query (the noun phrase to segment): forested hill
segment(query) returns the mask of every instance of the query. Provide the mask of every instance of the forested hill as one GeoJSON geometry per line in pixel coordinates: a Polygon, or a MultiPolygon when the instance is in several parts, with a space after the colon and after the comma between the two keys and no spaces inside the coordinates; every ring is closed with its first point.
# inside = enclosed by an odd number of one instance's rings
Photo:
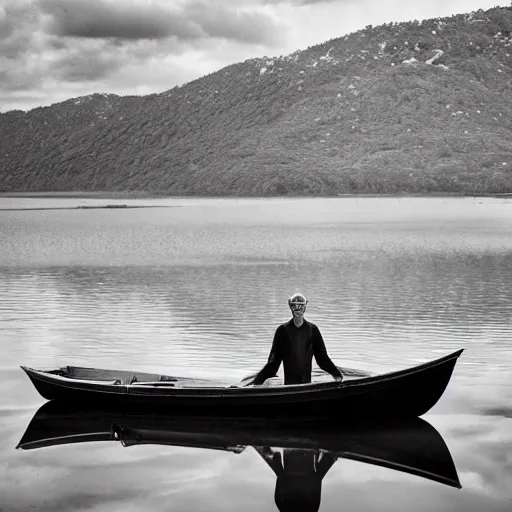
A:
{"type": "Polygon", "coordinates": [[[165,93],[136,97],[96,94],[25,112],[13,111],[0,115],[0,191],[147,191],[159,194],[184,195],[328,195],[348,193],[442,192],[512,192],[512,8],[496,8],[447,18],[372,27],[284,57],[253,59],[230,66],[165,93]]]}

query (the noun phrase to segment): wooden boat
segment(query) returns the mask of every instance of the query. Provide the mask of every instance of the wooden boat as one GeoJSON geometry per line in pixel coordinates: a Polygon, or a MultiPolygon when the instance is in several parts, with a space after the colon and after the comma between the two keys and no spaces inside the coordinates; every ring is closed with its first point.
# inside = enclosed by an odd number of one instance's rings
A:
{"type": "Polygon", "coordinates": [[[144,410],[114,406],[109,408],[75,407],[68,403],[53,401],[46,403],[36,412],[17,447],[25,451],[57,445],[106,441],[120,442],[125,447],[148,444],[222,450],[240,453],[248,447],[254,447],[272,468],[276,460],[267,457],[271,448],[283,448],[288,456],[285,466],[297,475],[287,462],[299,459],[301,465],[309,455],[323,453],[323,459],[334,462],[339,458],[350,459],[415,475],[457,488],[461,487],[455,466],[449,450],[440,434],[432,425],[420,418],[411,418],[402,422],[386,422],[376,425],[334,421],[324,421],[320,426],[311,420],[300,421],[287,419],[265,420],[261,418],[242,418],[186,416],[177,416],[171,413],[150,413],[144,410]],[[297,452],[295,459],[292,452],[297,452]]]}
{"type": "Polygon", "coordinates": [[[316,418],[341,414],[345,417],[358,418],[378,417],[382,418],[415,417],[423,415],[433,407],[445,391],[458,358],[463,353],[463,348],[446,356],[408,369],[367,377],[353,379],[338,383],[334,381],[295,385],[265,386],[239,386],[205,380],[201,381],[154,374],[74,367],[70,366],[54,370],[36,370],[22,366],[39,393],[48,400],[56,399],[75,402],[108,403],[126,403],[136,407],[164,408],[181,414],[188,413],[207,415],[232,414],[271,417],[285,416],[312,417],[316,418]]]}

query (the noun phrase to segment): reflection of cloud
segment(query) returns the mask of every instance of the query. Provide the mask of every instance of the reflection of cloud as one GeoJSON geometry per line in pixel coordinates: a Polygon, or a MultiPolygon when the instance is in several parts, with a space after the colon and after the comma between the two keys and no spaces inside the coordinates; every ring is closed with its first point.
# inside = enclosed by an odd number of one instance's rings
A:
{"type": "MultiPolygon", "coordinates": [[[[124,448],[117,442],[92,443],[45,448],[26,452],[13,449],[31,416],[25,414],[2,424],[1,434],[4,441],[0,447],[0,510],[24,511],[36,506],[40,512],[65,512],[83,509],[101,511],[116,510],[131,511],[150,510],[155,512],[173,510],[242,510],[246,511],[276,510],[273,503],[275,476],[253,449],[239,454],[209,450],[143,445],[124,448]]],[[[346,510],[373,510],[379,512],[414,510],[421,512],[449,509],[472,512],[483,510],[506,510],[511,472],[506,460],[511,446],[502,441],[510,440],[510,422],[498,422],[498,427],[487,418],[472,416],[437,416],[436,420],[455,461],[463,487],[461,491],[405,473],[341,458],[330,470],[323,483],[322,494],[322,510],[336,510],[341,500],[346,510]],[[488,429],[464,435],[460,429],[471,422],[488,429]]]]}
{"type": "Polygon", "coordinates": [[[28,457],[20,457],[8,457],[8,462],[0,462],[0,474],[5,474],[8,478],[2,478],[0,485],[0,510],[19,511],[24,511],[33,509],[44,511],[97,510],[99,506],[108,502],[135,499],[139,494],[141,489],[134,489],[133,484],[126,487],[123,483],[116,485],[117,478],[108,473],[103,460],[103,480],[95,481],[99,475],[89,478],[83,473],[78,474],[68,468],[61,459],[57,460],[56,466],[38,464],[33,466],[28,457]],[[101,483],[111,481],[110,485],[101,483]]]}
{"type": "Polygon", "coordinates": [[[505,498],[509,498],[509,484],[512,479],[512,466],[510,458],[512,451],[512,420],[508,418],[490,417],[477,414],[459,414],[455,415],[441,415],[435,416],[435,421],[431,421],[442,434],[454,458],[458,470],[461,483],[464,489],[472,489],[478,494],[499,501],[505,498]]]}
{"type": "Polygon", "coordinates": [[[491,408],[484,410],[484,414],[487,414],[491,416],[502,416],[508,418],[512,418],[512,409],[511,407],[501,406],[496,406],[498,407],[491,408]]]}
{"type": "MultiPolygon", "coordinates": [[[[10,430],[6,440],[6,427],[2,424],[2,436],[4,441],[0,449],[0,509],[11,512],[36,509],[41,512],[68,512],[74,510],[153,510],[195,510],[180,507],[182,503],[196,499],[201,503],[207,502],[205,495],[215,504],[227,496],[218,487],[230,483],[236,474],[232,472],[233,464],[237,463],[237,455],[217,451],[155,446],[139,446],[124,448],[117,442],[101,442],[45,448],[30,451],[14,450],[10,430]]],[[[237,493],[229,493],[228,502],[237,493]]],[[[20,437],[24,426],[19,422],[20,437]]],[[[236,483],[242,490],[243,480],[236,483]]],[[[243,502],[243,496],[239,496],[239,501],[243,502]]]]}

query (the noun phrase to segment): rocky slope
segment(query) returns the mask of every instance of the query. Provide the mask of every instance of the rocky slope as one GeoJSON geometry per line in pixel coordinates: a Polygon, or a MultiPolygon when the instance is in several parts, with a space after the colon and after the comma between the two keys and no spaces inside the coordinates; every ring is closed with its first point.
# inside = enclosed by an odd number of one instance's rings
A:
{"type": "Polygon", "coordinates": [[[512,8],[497,8],[442,19],[369,27],[365,29],[288,56],[248,60],[160,94],[136,97],[96,94],[29,111],[0,114],[0,191],[140,190],[158,194],[187,195],[331,195],[347,193],[512,192],[512,8]]]}

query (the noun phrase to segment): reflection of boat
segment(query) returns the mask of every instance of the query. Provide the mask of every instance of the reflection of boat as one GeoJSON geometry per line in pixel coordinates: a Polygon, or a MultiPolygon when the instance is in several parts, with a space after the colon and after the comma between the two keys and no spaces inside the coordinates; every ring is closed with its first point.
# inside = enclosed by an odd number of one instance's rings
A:
{"type": "Polygon", "coordinates": [[[295,457],[304,460],[315,455],[326,460],[345,458],[393,469],[415,475],[454,487],[460,488],[457,472],[446,444],[435,428],[421,418],[414,418],[398,423],[382,423],[376,428],[367,423],[345,424],[339,420],[325,420],[319,425],[313,421],[299,420],[264,420],[255,418],[201,417],[197,416],[179,417],[169,413],[151,413],[141,410],[114,408],[76,408],[58,401],[52,401],[44,405],[36,412],[17,447],[26,450],[58,445],[99,441],[119,441],[125,446],[149,444],[227,450],[239,453],[249,446],[255,447],[278,475],[276,456],[269,457],[269,447],[285,448],[285,467],[287,453],[296,452],[295,457]]]}
{"type": "Polygon", "coordinates": [[[38,391],[44,398],[77,401],[112,402],[155,407],[160,405],[175,410],[217,415],[236,411],[236,415],[293,416],[329,416],[340,412],[346,417],[410,417],[423,415],[439,400],[449,382],[456,362],[463,349],[446,356],[405,370],[345,381],[340,384],[332,381],[306,384],[269,387],[255,386],[233,386],[207,381],[198,381],[154,374],[69,367],[48,371],[37,370],[22,367],[38,391]]]}

